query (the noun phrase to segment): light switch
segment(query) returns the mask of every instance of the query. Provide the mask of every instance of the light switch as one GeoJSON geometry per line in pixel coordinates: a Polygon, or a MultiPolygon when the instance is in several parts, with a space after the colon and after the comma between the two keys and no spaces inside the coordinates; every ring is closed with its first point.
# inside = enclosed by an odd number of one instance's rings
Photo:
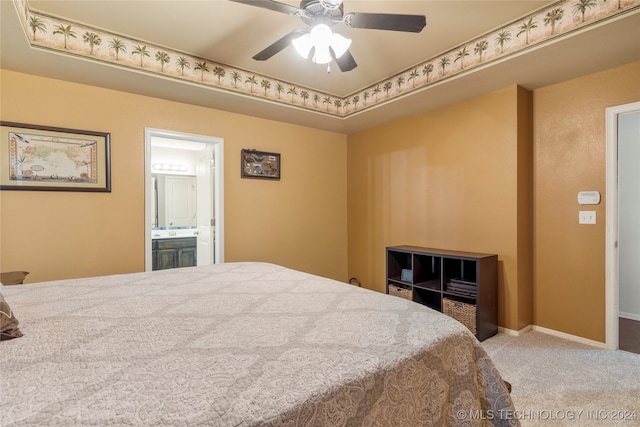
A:
{"type": "Polygon", "coordinates": [[[594,211],[579,211],[579,224],[596,224],[596,212],[594,211]]]}

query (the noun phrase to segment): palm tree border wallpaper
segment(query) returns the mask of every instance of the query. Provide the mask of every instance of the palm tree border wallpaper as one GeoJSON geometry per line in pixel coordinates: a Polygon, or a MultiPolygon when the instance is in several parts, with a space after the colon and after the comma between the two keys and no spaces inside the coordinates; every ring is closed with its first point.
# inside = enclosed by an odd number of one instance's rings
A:
{"type": "Polygon", "coordinates": [[[30,9],[27,0],[13,0],[31,48],[44,49],[155,75],[201,85],[212,90],[230,91],[336,117],[346,117],[451,78],[479,66],[483,66],[552,41],[619,15],[629,13],[640,8],[640,0],[561,0],[493,31],[485,34],[411,68],[345,97],[339,97],[199,57],[70,21],[61,17],[52,16],[30,9]]]}

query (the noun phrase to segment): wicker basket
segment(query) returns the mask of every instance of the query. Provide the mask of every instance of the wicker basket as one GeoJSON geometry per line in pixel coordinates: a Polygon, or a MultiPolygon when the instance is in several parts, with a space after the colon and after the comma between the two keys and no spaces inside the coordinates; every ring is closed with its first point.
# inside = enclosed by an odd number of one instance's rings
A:
{"type": "Polygon", "coordinates": [[[413,293],[411,289],[408,289],[397,286],[396,285],[388,284],[388,293],[391,295],[397,296],[408,300],[412,300],[413,298],[413,293]]]}
{"type": "Polygon", "coordinates": [[[475,335],[476,333],[476,305],[466,303],[448,298],[443,298],[443,313],[455,319],[464,325],[475,335]]]}

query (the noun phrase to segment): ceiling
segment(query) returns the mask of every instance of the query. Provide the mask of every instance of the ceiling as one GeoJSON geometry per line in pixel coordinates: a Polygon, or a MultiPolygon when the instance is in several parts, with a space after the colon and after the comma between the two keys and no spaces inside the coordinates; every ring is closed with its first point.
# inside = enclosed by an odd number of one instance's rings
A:
{"type": "MultiPolygon", "coordinates": [[[[339,23],[334,30],[353,40],[350,50],[358,65],[354,70],[342,73],[334,64],[329,74],[325,67],[299,57],[293,48],[287,48],[267,61],[254,61],[252,56],[294,29],[307,27],[298,17],[224,0],[173,1],[167,0],[110,1],[100,0],[63,1],[53,0],[31,0],[27,2],[32,10],[178,51],[339,97],[347,97],[467,42],[556,2],[544,1],[460,1],[344,0],[345,12],[425,14],[428,26],[419,34],[401,32],[348,28],[339,23]]],[[[624,15],[572,33],[473,70],[345,117],[337,117],[228,91],[216,91],[124,68],[30,47],[11,0],[1,0],[1,66],[5,69],[169,99],[344,133],[351,133],[381,123],[444,105],[514,84],[532,89],[640,59],[640,14],[638,8],[624,15]]],[[[298,1],[283,0],[287,4],[298,6],[298,1]]],[[[634,4],[637,0],[622,0],[634,4]]]]}

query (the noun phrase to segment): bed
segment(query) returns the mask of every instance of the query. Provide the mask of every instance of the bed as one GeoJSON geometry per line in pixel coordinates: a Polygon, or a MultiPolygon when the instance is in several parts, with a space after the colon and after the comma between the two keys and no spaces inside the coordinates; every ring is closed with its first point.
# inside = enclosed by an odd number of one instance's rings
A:
{"type": "Polygon", "coordinates": [[[225,263],[216,265],[1,287],[1,292],[17,317],[22,337],[0,342],[0,426],[38,425],[235,426],[375,426],[514,425],[512,400],[495,366],[471,333],[458,322],[423,305],[269,263],[225,263]]]}

